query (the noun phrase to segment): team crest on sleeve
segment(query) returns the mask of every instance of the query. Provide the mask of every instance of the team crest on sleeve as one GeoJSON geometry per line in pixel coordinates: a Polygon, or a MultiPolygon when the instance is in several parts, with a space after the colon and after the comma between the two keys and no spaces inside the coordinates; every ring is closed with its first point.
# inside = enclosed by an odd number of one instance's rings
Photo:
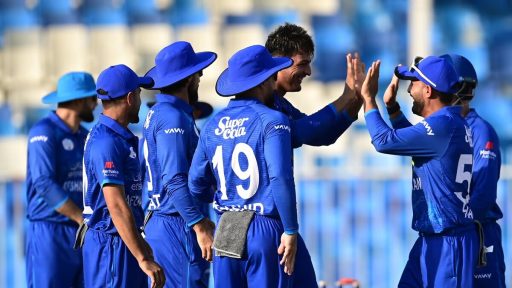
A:
{"type": "Polygon", "coordinates": [[[102,171],[104,177],[116,177],[119,175],[119,171],[117,170],[113,161],[105,161],[104,165],[104,169],[102,171]]]}
{"type": "Polygon", "coordinates": [[[482,158],[494,160],[497,156],[495,152],[491,151],[494,149],[494,142],[490,141],[487,141],[485,145],[484,149],[480,150],[479,153],[482,158]]]}

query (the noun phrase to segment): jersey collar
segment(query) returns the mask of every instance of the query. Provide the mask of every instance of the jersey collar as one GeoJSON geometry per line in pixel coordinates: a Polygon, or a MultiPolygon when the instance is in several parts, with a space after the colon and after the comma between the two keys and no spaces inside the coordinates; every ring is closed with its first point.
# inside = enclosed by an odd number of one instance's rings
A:
{"type": "MultiPolygon", "coordinates": [[[[59,127],[68,133],[73,134],[74,134],[70,127],[66,125],[66,123],[57,115],[55,111],[51,111],[49,116],[50,120],[54,123],[59,127]]],[[[81,129],[77,130],[80,131],[80,130],[81,129]]]]}
{"type": "Polygon", "coordinates": [[[261,104],[263,103],[255,98],[247,98],[245,99],[230,99],[230,102],[228,103],[228,107],[233,107],[246,106],[256,104],[261,104]]]}
{"type": "Polygon", "coordinates": [[[157,94],[155,97],[158,103],[166,102],[171,104],[179,109],[191,114],[193,111],[193,107],[189,104],[180,98],[173,95],[163,94],[157,94]]]}
{"type": "Polygon", "coordinates": [[[128,140],[132,138],[136,137],[131,131],[121,125],[113,119],[103,114],[100,114],[99,119],[99,123],[100,123],[108,127],[118,134],[122,137],[128,140]]]}

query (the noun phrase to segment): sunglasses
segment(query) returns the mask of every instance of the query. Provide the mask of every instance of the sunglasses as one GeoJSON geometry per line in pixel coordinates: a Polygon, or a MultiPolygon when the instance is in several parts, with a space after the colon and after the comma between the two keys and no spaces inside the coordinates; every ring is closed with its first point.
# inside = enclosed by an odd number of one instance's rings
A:
{"type": "Polygon", "coordinates": [[[418,66],[420,63],[424,58],[420,56],[416,56],[414,59],[413,63],[410,66],[410,67],[409,71],[412,72],[416,71],[418,74],[432,86],[433,86],[435,89],[437,85],[422,72],[418,67],[418,66]]]}

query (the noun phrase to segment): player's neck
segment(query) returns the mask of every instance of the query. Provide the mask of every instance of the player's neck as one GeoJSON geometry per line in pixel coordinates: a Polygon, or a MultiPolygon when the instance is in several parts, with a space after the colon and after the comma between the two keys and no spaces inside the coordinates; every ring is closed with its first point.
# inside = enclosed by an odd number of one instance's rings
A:
{"type": "Polygon", "coordinates": [[[57,108],[56,113],[59,118],[71,129],[73,133],[77,132],[80,126],[81,120],[78,114],[78,112],[72,109],[59,107],[61,108],[57,108]]]}
{"type": "Polygon", "coordinates": [[[189,104],[188,90],[187,92],[186,89],[182,89],[184,90],[175,91],[171,93],[161,93],[170,97],[174,96],[184,101],[189,104]]]}

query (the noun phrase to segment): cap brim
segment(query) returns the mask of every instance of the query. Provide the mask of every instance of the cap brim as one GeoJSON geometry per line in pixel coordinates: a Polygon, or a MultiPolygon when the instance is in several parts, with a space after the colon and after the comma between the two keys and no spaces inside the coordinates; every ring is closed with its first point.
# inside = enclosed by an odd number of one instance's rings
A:
{"type": "Polygon", "coordinates": [[[212,64],[217,58],[217,54],[213,52],[207,52],[202,52],[196,53],[196,57],[199,59],[197,63],[192,66],[179,72],[170,74],[163,77],[159,77],[156,70],[156,66],[152,67],[151,69],[146,72],[145,76],[151,77],[154,81],[154,84],[147,89],[155,90],[166,87],[173,84],[194,74],[206,68],[212,64]]]}
{"type": "Polygon", "coordinates": [[[95,90],[91,90],[89,91],[85,91],[64,95],[59,95],[57,91],[54,91],[46,95],[42,98],[42,103],[45,104],[54,104],[59,103],[86,98],[96,96],[97,92],[95,90]]]}
{"type": "Polygon", "coordinates": [[[273,59],[274,63],[273,67],[261,73],[239,82],[233,82],[229,81],[229,74],[230,72],[229,67],[223,71],[217,80],[216,85],[216,90],[217,94],[224,97],[229,96],[235,95],[248,90],[260,84],[274,74],[281,70],[289,67],[293,64],[293,60],[287,57],[274,57],[273,59]]]}
{"type": "Polygon", "coordinates": [[[406,80],[418,80],[414,72],[410,72],[410,70],[408,66],[403,66],[399,65],[401,66],[396,66],[394,71],[395,77],[396,75],[399,79],[406,80]]]}
{"type": "Polygon", "coordinates": [[[154,83],[153,79],[151,77],[147,77],[146,76],[142,77],[138,77],[139,85],[139,87],[148,88],[152,87],[154,83]]]}

